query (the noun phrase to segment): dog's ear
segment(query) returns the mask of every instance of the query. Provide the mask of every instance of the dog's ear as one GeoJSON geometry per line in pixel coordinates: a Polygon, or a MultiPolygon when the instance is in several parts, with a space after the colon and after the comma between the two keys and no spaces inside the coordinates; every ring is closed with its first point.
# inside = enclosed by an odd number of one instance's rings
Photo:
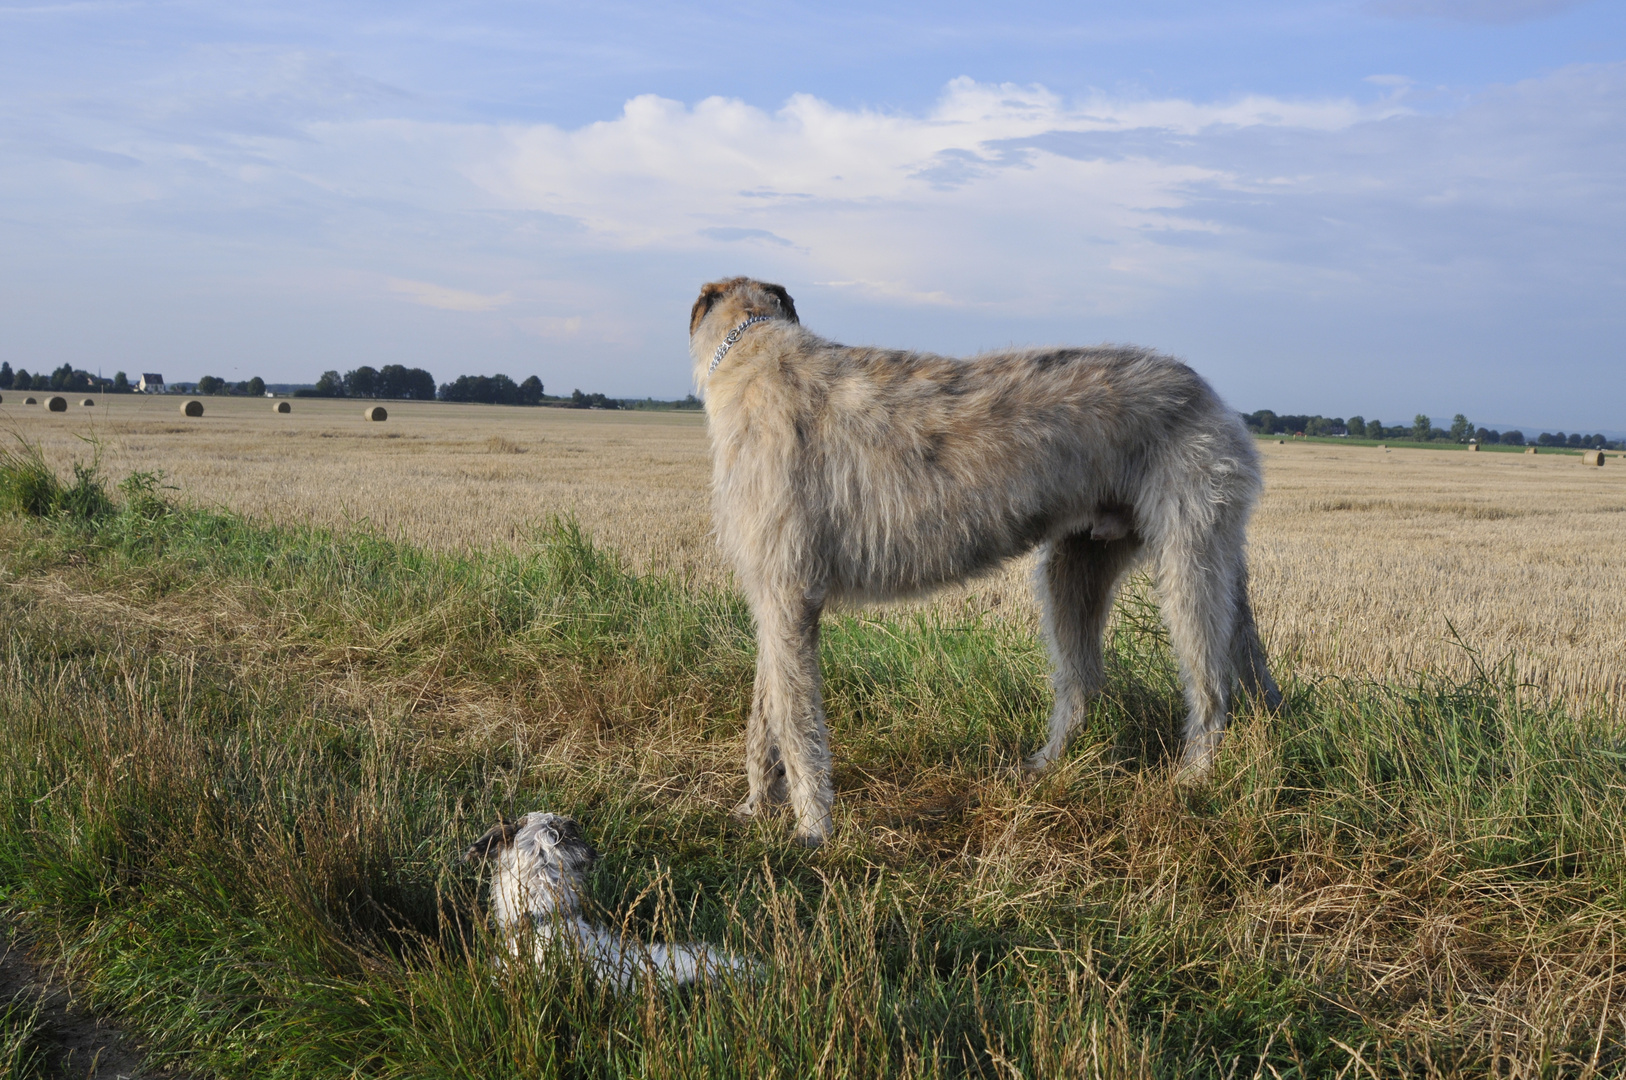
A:
{"type": "Polygon", "coordinates": [[[520,827],[520,821],[499,819],[498,823],[493,826],[467,849],[463,856],[463,862],[469,862],[485,858],[511,844],[520,827]]]}
{"type": "Polygon", "coordinates": [[[579,867],[585,867],[597,860],[598,854],[585,839],[580,826],[574,819],[563,817],[556,817],[549,828],[552,845],[565,857],[579,867]]]}
{"type": "Polygon", "coordinates": [[[796,311],[794,302],[784,287],[776,284],[763,283],[762,288],[767,292],[775,297],[779,304],[785,317],[793,323],[800,323],[796,311]]]}
{"type": "Polygon", "coordinates": [[[719,281],[703,285],[700,293],[691,310],[690,333],[692,337],[696,331],[699,324],[717,301],[727,290],[732,283],[719,281]]]}

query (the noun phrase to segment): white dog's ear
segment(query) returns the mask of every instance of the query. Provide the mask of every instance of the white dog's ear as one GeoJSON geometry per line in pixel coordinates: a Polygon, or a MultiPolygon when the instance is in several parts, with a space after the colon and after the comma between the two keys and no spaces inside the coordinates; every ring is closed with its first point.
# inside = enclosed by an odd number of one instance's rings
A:
{"type": "Polygon", "coordinates": [[[499,819],[498,823],[493,826],[467,849],[463,856],[463,862],[469,862],[486,858],[512,843],[520,827],[520,821],[499,819]]]}

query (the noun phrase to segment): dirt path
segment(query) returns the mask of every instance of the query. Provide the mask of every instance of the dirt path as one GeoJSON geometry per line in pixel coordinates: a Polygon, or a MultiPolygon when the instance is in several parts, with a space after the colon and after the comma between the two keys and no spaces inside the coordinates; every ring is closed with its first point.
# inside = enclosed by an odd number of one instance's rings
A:
{"type": "Polygon", "coordinates": [[[45,968],[34,963],[13,934],[10,924],[0,919],[0,1002],[11,1001],[18,994],[39,1002],[40,1042],[47,1058],[41,1075],[106,1080],[186,1080],[182,1074],[154,1070],[145,1066],[142,1053],[117,1027],[87,1011],[68,985],[45,968]]]}

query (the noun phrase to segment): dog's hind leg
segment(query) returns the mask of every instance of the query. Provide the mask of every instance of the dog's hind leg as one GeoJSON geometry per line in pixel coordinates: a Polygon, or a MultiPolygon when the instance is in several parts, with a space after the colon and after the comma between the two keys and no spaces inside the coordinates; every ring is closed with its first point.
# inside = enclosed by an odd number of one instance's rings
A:
{"type": "Polygon", "coordinates": [[[1244,568],[1241,582],[1236,626],[1232,644],[1233,666],[1242,689],[1254,703],[1272,711],[1279,709],[1282,702],[1282,695],[1269,669],[1266,653],[1259,636],[1250,601],[1247,573],[1244,568]]]}
{"type": "Polygon", "coordinates": [[[1140,545],[1132,535],[1106,542],[1092,539],[1085,534],[1073,534],[1052,542],[1044,551],[1035,577],[1041,603],[1045,635],[1053,666],[1054,704],[1045,745],[1025,761],[1028,769],[1040,772],[1063,754],[1071,730],[1082,720],[1104,681],[1103,636],[1118,581],[1133,560],[1140,545]]]}
{"type": "MultiPolygon", "coordinates": [[[[754,711],[762,720],[758,746],[777,747],[778,767],[783,770],[782,778],[775,775],[772,752],[748,760],[748,777],[755,786],[746,799],[754,807],[772,799],[778,784],[797,815],[797,842],[816,847],[831,833],[833,794],[828,734],[823,715],[819,658],[819,622],[823,604],[800,589],[784,589],[753,598],[758,640],[757,705],[754,711]]],[[[753,739],[748,735],[748,753],[753,739]]]]}

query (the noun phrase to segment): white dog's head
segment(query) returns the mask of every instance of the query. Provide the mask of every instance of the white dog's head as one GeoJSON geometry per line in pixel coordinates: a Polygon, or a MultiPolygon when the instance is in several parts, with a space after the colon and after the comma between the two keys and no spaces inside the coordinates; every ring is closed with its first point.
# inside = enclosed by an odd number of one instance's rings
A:
{"type": "Polygon", "coordinates": [[[514,930],[519,924],[556,916],[574,916],[578,910],[586,873],[598,856],[573,819],[546,812],[531,812],[516,820],[501,820],[466,850],[463,861],[494,860],[491,894],[491,911],[501,931],[514,930]]]}

